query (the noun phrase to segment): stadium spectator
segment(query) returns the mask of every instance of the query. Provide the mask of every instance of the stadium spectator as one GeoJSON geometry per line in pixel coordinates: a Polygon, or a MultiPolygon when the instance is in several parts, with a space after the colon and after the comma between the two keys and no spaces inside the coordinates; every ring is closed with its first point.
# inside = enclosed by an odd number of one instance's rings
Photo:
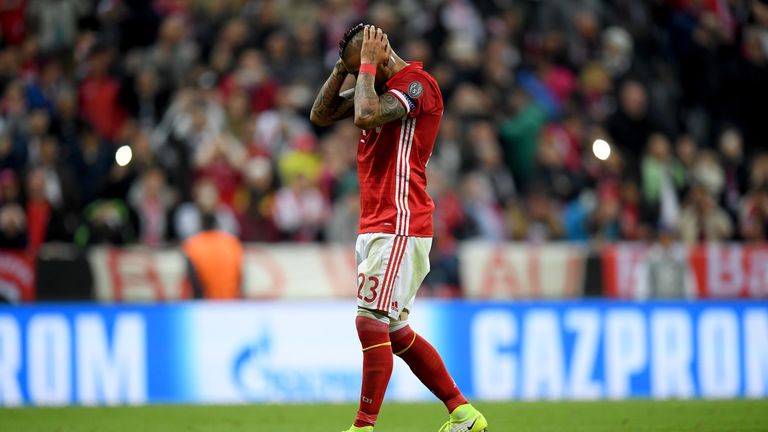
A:
{"type": "Polygon", "coordinates": [[[78,111],[78,105],[76,92],[70,88],[64,87],[57,95],[54,101],[54,114],[51,123],[50,132],[57,137],[61,145],[61,156],[66,159],[71,157],[72,153],[77,146],[79,141],[79,135],[86,126],[85,122],[81,118],[78,111]]]}
{"type": "Polygon", "coordinates": [[[760,153],[755,156],[750,167],[749,180],[749,188],[759,188],[768,185],[768,153],[760,153]]]}
{"type": "Polygon", "coordinates": [[[222,83],[222,90],[226,96],[227,92],[238,89],[246,92],[251,98],[251,104],[253,112],[260,113],[274,108],[279,85],[276,79],[271,74],[262,54],[260,51],[251,49],[243,52],[239,59],[239,67],[226,79],[222,83]]]}
{"type": "Polygon", "coordinates": [[[643,220],[643,213],[640,189],[637,183],[631,180],[627,180],[621,185],[620,198],[621,203],[619,229],[623,240],[635,241],[648,238],[649,230],[647,225],[643,220]]]}
{"type": "Polygon", "coordinates": [[[621,239],[621,224],[620,201],[618,197],[606,194],[598,198],[597,206],[592,215],[590,222],[590,237],[598,241],[616,241],[621,239]]]}
{"type": "Polygon", "coordinates": [[[724,172],[717,154],[713,151],[705,150],[699,153],[693,166],[688,174],[691,182],[695,182],[705,187],[706,191],[712,196],[718,198],[720,197],[724,188],[725,178],[724,172]]]}
{"type": "Polygon", "coordinates": [[[353,245],[357,237],[357,228],[360,216],[359,189],[356,177],[346,176],[337,188],[339,196],[332,208],[326,225],[325,236],[325,240],[330,243],[353,245]]]}
{"type": "Polygon", "coordinates": [[[3,115],[3,140],[0,144],[0,154],[3,158],[3,166],[19,171],[26,166],[29,160],[28,150],[26,146],[26,142],[25,127],[27,122],[28,108],[22,85],[19,81],[14,81],[7,86],[3,95],[2,104],[1,108],[3,115]]]}
{"type": "Polygon", "coordinates": [[[522,239],[535,243],[562,239],[564,232],[559,214],[558,204],[546,193],[545,189],[538,186],[533,186],[530,189],[525,200],[524,221],[524,225],[521,230],[523,236],[522,239]]]}
{"type": "Polygon", "coordinates": [[[263,156],[250,159],[246,164],[244,169],[245,185],[244,189],[239,192],[236,204],[236,211],[242,231],[241,238],[245,241],[273,242],[280,238],[272,216],[275,197],[275,177],[273,168],[270,160],[263,156]]]}
{"type": "Polygon", "coordinates": [[[146,246],[153,247],[159,246],[169,239],[171,210],[175,203],[174,193],[168,187],[162,170],[154,168],[145,172],[134,184],[129,194],[129,204],[136,215],[138,224],[137,231],[140,243],[146,246]]]}
{"type": "Polygon", "coordinates": [[[670,227],[677,226],[680,216],[680,203],[679,194],[686,184],[687,180],[685,171],[671,152],[670,143],[665,135],[656,133],[649,136],[647,144],[647,151],[642,161],[642,184],[643,196],[653,215],[652,223],[670,227]]]}
{"type": "Polygon", "coordinates": [[[302,101],[295,98],[293,92],[287,87],[283,87],[278,92],[275,98],[275,106],[260,113],[256,122],[255,131],[258,142],[266,144],[266,148],[270,154],[278,158],[292,149],[296,140],[306,139],[310,127],[307,116],[299,115],[299,111],[302,107],[302,103],[309,100],[302,101]]]}
{"type": "Polygon", "coordinates": [[[95,45],[89,54],[86,66],[86,75],[79,85],[78,91],[81,116],[94,127],[100,138],[110,140],[116,138],[127,115],[119,104],[120,81],[110,73],[115,54],[109,47],[102,45],[95,45]]]}
{"type": "Polygon", "coordinates": [[[656,240],[646,253],[641,264],[637,268],[637,289],[633,290],[634,298],[638,300],[644,300],[656,298],[667,299],[690,299],[696,297],[696,286],[688,261],[688,256],[686,248],[677,242],[678,236],[674,228],[661,227],[658,231],[656,240]]]}
{"type": "Polygon", "coordinates": [[[544,130],[540,136],[536,158],[536,165],[533,176],[534,183],[545,190],[547,194],[562,202],[567,202],[576,196],[582,188],[583,184],[580,173],[569,170],[566,164],[566,155],[568,151],[555,130],[544,130]]]}
{"type": "MultiPolygon", "coordinates": [[[[76,216],[66,213],[66,209],[61,205],[62,200],[49,198],[49,193],[46,182],[46,171],[42,168],[36,168],[27,173],[26,181],[26,201],[25,206],[26,210],[28,249],[35,254],[44,243],[54,241],[65,242],[72,241],[72,235],[77,224],[76,216]]],[[[60,197],[61,191],[56,191],[50,194],[54,197],[60,197]]]]}
{"type": "Polygon", "coordinates": [[[642,84],[636,81],[631,80],[624,83],[619,90],[619,108],[607,121],[606,125],[608,131],[618,147],[629,159],[639,160],[649,142],[652,134],[659,131],[659,126],[653,118],[646,89],[642,84]]]}
{"type": "Polygon", "coordinates": [[[713,242],[723,241],[729,239],[733,233],[733,224],[727,212],[719,206],[704,184],[694,183],[689,187],[687,202],[680,216],[679,224],[681,237],[684,242],[691,244],[708,241],[713,242]]]}
{"type": "Polygon", "coordinates": [[[233,235],[238,235],[240,231],[240,227],[232,210],[221,203],[219,193],[215,183],[209,179],[203,178],[196,182],[194,189],[194,201],[181,204],[174,214],[174,231],[176,235],[180,240],[184,240],[200,232],[202,228],[201,223],[202,215],[212,213],[216,219],[215,225],[218,229],[229,233],[233,235]]]}
{"type": "Polygon", "coordinates": [[[350,139],[356,140],[358,131],[353,125],[343,122],[336,125],[333,132],[326,134],[320,142],[321,153],[323,166],[320,181],[321,188],[329,200],[334,200],[344,194],[338,188],[350,185],[349,178],[356,179],[355,162],[356,155],[354,147],[348,145],[350,139]]]}
{"type": "Polygon", "coordinates": [[[54,206],[58,207],[67,213],[73,214],[79,209],[81,197],[76,178],[76,174],[72,168],[63,157],[58,139],[52,135],[48,135],[43,138],[40,146],[39,167],[43,172],[45,184],[44,186],[46,199],[54,206]]]}
{"type": "Polygon", "coordinates": [[[0,206],[11,204],[19,204],[21,196],[18,178],[14,170],[9,169],[0,170],[0,206]]]}
{"type": "MultiPolygon", "coordinates": [[[[441,128],[435,146],[435,150],[430,160],[430,166],[439,166],[447,178],[457,180],[461,174],[462,165],[468,158],[464,154],[466,149],[462,142],[461,131],[459,120],[455,117],[450,115],[445,115],[441,123],[441,128]]],[[[508,166],[503,160],[504,166],[508,166]]]]}
{"type": "Polygon", "coordinates": [[[203,92],[190,89],[185,89],[176,94],[176,99],[167,112],[158,130],[160,134],[154,138],[160,142],[168,140],[169,144],[177,143],[181,147],[180,156],[184,157],[183,163],[189,163],[191,157],[201,144],[221,133],[224,129],[224,112],[219,103],[205,98],[203,92]]]}
{"type": "Polygon", "coordinates": [[[324,224],[328,217],[329,209],[327,202],[317,185],[321,167],[319,161],[313,154],[303,151],[295,151],[281,159],[280,169],[283,186],[276,193],[273,214],[274,221],[280,232],[282,238],[297,241],[314,241],[318,239],[324,224]]]}
{"type": "Polygon", "coordinates": [[[25,20],[25,14],[27,5],[25,1],[12,1],[3,5],[3,16],[0,22],[0,37],[9,45],[17,45],[23,43],[27,34],[27,24],[25,20]]]}
{"type": "Polygon", "coordinates": [[[179,88],[192,68],[196,64],[199,54],[198,46],[191,40],[190,28],[182,15],[172,14],[165,18],[160,26],[156,42],[145,49],[142,54],[142,63],[153,66],[157,70],[157,74],[162,80],[159,84],[161,88],[179,88]]]}
{"type": "Polygon", "coordinates": [[[95,129],[88,125],[83,125],[79,134],[77,147],[73,148],[70,155],[71,165],[77,174],[80,194],[85,205],[102,197],[106,189],[108,177],[113,161],[114,152],[109,143],[100,137],[95,129]]]}
{"type": "Polygon", "coordinates": [[[321,32],[316,24],[309,22],[298,23],[291,35],[293,39],[290,81],[295,82],[300,82],[311,85],[321,81],[324,77],[321,72],[323,69],[322,45],[321,32]]]}
{"type": "Polygon", "coordinates": [[[29,21],[37,31],[41,50],[46,53],[63,52],[73,47],[79,31],[78,21],[88,10],[88,3],[82,0],[60,0],[53,2],[42,0],[29,0],[27,12],[29,21]]]}
{"type": "Polygon", "coordinates": [[[206,142],[222,132],[224,127],[224,114],[219,104],[214,101],[206,100],[201,91],[186,88],[177,92],[174,99],[162,120],[152,135],[152,142],[158,153],[158,158],[162,166],[168,171],[170,182],[179,188],[183,198],[189,199],[193,190],[193,157],[201,143],[206,142]]]}
{"type": "Polygon", "coordinates": [[[20,171],[26,165],[27,155],[27,150],[23,143],[15,139],[9,134],[2,134],[0,137],[0,169],[12,172],[20,171]]]}
{"type": "Polygon", "coordinates": [[[747,166],[744,160],[744,152],[741,134],[735,129],[731,128],[724,130],[720,137],[719,144],[720,156],[721,154],[724,173],[724,187],[721,202],[724,207],[729,213],[733,220],[737,220],[740,204],[746,193],[749,183],[747,166]]]}
{"type": "Polygon", "coordinates": [[[478,172],[474,172],[465,176],[462,181],[461,186],[463,205],[467,215],[475,229],[474,236],[480,239],[498,241],[504,239],[506,234],[505,229],[503,213],[503,209],[498,205],[493,189],[492,185],[487,177],[478,172]]]}
{"type": "Polygon", "coordinates": [[[248,136],[250,119],[252,114],[251,107],[247,94],[240,92],[235,92],[226,100],[225,111],[225,118],[226,128],[236,139],[248,142],[251,138],[248,136]]]}
{"type": "Polygon", "coordinates": [[[187,268],[194,298],[198,299],[202,298],[220,300],[236,299],[242,297],[243,268],[243,249],[239,240],[233,235],[221,230],[216,229],[216,222],[217,218],[214,214],[203,213],[200,221],[201,231],[183,242],[182,248],[187,261],[187,268]]]}
{"type": "Polygon", "coordinates": [[[150,135],[146,131],[142,130],[136,122],[132,121],[127,121],[123,128],[120,138],[115,147],[119,149],[120,147],[125,146],[130,147],[132,156],[129,165],[133,174],[139,176],[154,167],[161,166],[160,161],[153,148],[150,135]]]}
{"type": "Polygon", "coordinates": [[[686,170],[692,170],[697,158],[699,150],[698,145],[694,137],[689,134],[684,134],[679,136],[675,142],[675,156],[686,170]]]}
{"type": "Polygon", "coordinates": [[[32,166],[40,164],[40,148],[49,128],[50,119],[47,110],[37,108],[30,111],[28,115],[27,120],[23,134],[23,138],[20,137],[24,143],[27,153],[27,157],[26,166],[32,166]]]}
{"type": "Polygon", "coordinates": [[[472,143],[476,161],[476,168],[479,174],[486,177],[487,181],[491,184],[497,204],[501,205],[516,195],[516,189],[514,181],[509,169],[503,164],[503,156],[500,144],[493,124],[487,121],[475,121],[470,126],[467,135],[468,142],[472,143]]]}
{"type": "Polygon", "coordinates": [[[590,191],[584,191],[575,199],[563,206],[562,211],[562,220],[564,239],[573,242],[585,242],[590,240],[590,233],[589,218],[595,212],[596,198],[594,192],[590,191]]]}
{"type": "Polygon", "coordinates": [[[142,130],[150,132],[157,126],[168,107],[170,100],[170,93],[167,89],[162,87],[161,79],[155,67],[144,66],[133,76],[127,78],[121,87],[120,101],[121,105],[138,124],[142,130]]]}
{"type": "Polygon", "coordinates": [[[26,225],[26,219],[23,210],[19,204],[15,203],[9,203],[0,207],[0,248],[9,249],[25,249],[28,245],[28,239],[26,225]]]}
{"type": "Polygon", "coordinates": [[[499,132],[505,148],[506,162],[515,177],[516,184],[521,188],[525,188],[533,175],[539,133],[547,118],[546,112],[532,100],[530,95],[523,91],[517,91],[512,96],[512,102],[515,115],[501,123],[499,132]]]}
{"type": "Polygon", "coordinates": [[[608,73],[602,65],[592,61],[581,68],[579,77],[580,85],[579,91],[583,100],[580,101],[580,105],[591,119],[603,123],[609,115],[611,111],[613,103],[613,98],[612,91],[615,85],[608,73]]]}
{"type": "Polygon", "coordinates": [[[221,134],[209,138],[198,146],[194,155],[194,165],[197,176],[210,179],[215,185],[219,193],[221,202],[227,206],[232,207],[235,193],[240,187],[242,180],[241,168],[245,160],[246,153],[240,141],[230,134],[221,134]]]}
{"type": "Polygon", "coordinates": [[[747,241],[752,242],[760,242],[768,239],[768,187],[763,186],[753,189],[745,198],[740,213],[739,223],[741,236],[747,241]]]}
{"type": "Polygon", "coordinates": [[[111,199],[99,198],[87,205],[82,212],[83,220],[75,234],[75,243],[82,247],[94,245],[110,245],[121,246],[136,242],[136,237],[129,209],[124,201],[120,199],[111,199]]]}

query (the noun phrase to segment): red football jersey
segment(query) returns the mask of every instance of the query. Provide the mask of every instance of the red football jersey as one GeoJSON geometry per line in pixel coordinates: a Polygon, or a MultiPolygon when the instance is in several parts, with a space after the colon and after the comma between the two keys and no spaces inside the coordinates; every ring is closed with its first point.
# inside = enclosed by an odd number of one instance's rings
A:
{"type": "Polygon", "coordinates": [[[408,113],[404,118],[384,124],[374,129],[361,131],[357,154],[358,174],[361,193],[361,213],[359,230],[360,234],[373,232],[424,237],[433,236],[432,216],[434,205],[426,190],[426,167],[433,150],[443,112],[442,96],[438,85],[434,78],[424,70],[421,63],[411,62],[388,81],[383,90],[392,94],[402,103],[408,113]]]}

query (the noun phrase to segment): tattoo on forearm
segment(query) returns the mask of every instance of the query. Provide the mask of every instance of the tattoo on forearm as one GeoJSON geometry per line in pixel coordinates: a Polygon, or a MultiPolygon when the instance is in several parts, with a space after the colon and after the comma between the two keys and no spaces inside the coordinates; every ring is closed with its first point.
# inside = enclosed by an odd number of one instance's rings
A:
{"type": "Polygon", "coordinates": [[[368,74],[360,74],[357,79],[355,90],[355,116],[358,118],[367,118],[375,114],[378,107],[379,98],[375,90],[374,83],[375,77],[368,74]]]}
{"type": "Polygon", "coordinates": [[[314,102],[312,109],[312,113],[318,120],[329,122],[336,121],[351,115],[353,107],[353,98],[354,90],[350,89],[340,94],[339,91],[346,77],[346,73],[342,70],[343,66],[337,65],[331,75],[323,85],[314,102]]]}
{"type": "Polygon", "coordinates": [[[374,87],[374,77],[366,74],[363,74],[358,77],[355,90],[354,102],[355,108],[355,117],[358,119],[367,119],[363,123],[371,127],[375,127],[403,117],[408,113],[405,108],[391,93],[386,93],[380,97],[377,94],[374,87]]]}
{"type": "Polygon", "coordinates": [[[381,118],[384,123],[403,117],[407,113],[404,106],[390,93],[385,93],[380,100],[380,110],[381,118]]]}

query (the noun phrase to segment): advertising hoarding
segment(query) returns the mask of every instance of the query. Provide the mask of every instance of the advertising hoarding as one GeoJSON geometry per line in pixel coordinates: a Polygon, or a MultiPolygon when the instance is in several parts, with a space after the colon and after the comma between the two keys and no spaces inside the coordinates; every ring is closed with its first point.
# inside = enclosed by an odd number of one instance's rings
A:
{"type": "MultiPolygon", "coordinates": [[[[359,392],[361,353],[354,327],[355,305],[346,301],[297,302],[188,303],[146,306],[77,305],[0,307],[0,406],[29,405],[189,403],[301,402],[355,401],[359,392]]],[[[640,398],[764,398],[768,396],[768,305],[764,302],[662,302],[634,303],[595,301],[572,302],[469,302],[417,301],[411,325],[437,347],[460,388],[471,398],[490,400],[611,399],[640,398]]],[[[433,400],[431,395],[398,359],[387,398],[400,401],[433,400]]]]}

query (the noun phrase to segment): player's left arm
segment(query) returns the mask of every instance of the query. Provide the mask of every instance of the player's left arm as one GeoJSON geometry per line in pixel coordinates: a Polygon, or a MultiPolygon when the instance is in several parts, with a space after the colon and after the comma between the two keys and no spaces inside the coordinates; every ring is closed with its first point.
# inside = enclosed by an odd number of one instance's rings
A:
{"type": "MultiPolygon", "coordinates": [[[[375,91],[375,75],[360,72],[357,77],[354,96],[354,124],[361,129],[372,129],[388,122],[399,119],[408,114],[405,107],[395,96],[388,92],[380,96],[375,91]]],[[[381,30],[371,26],[367,26],[364,30],[364,38],[361,50],[361,62],[376,65],[382,64],[389,61],[390,49],[387,36],[381,30]]]]}
{"type": "Polygon", "coordinates": [[[340,58],[334,67],[333,71],[320,90],[313,104],[310,115],[310,121],[319,126],[328,126],[337,121],[352,115],[353,109],[353,101],[354,89],[352,88],[345,91],[340,91],[348,73],[343,63],[340,58]]]}

